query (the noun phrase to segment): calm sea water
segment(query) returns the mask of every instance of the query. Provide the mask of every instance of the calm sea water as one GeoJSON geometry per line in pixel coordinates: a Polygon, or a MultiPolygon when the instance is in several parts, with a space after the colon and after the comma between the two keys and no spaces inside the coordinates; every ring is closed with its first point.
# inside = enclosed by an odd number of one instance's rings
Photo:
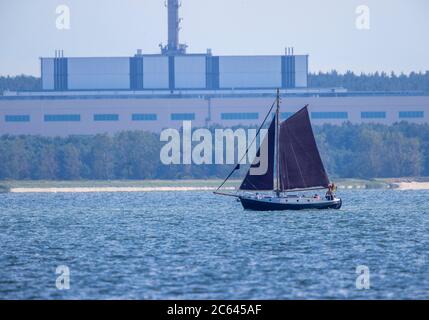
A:
{"type": "Polygon", "coordinates": [[[0,194],[0,299],[175,299],[320,299],[345,299],[429,298],[429,191],[347,191],[341,193],[345,206],[338,211],[269,212],[265,213],[244,211],[235,199],[215,196],[208,192],[67,194],[0,194]],[[70,269],[70,290],[56,289],[56,267],[64,264],[70,269]],[[357,265],[366,265],[370,271],[370,290],[356,290],[357,265]]]}

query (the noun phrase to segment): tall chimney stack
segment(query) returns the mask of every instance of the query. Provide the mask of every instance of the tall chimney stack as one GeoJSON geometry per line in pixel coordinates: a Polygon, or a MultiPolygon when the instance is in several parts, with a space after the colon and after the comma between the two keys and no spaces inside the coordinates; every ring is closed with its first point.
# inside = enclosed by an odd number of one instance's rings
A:
{"type": "Polygon", "coordinates": [[[179,38],[180,24],[181,20],[179,17],[179,8],[181,5],[178,0],[167,0],[166,4],[168,11],[168,42],[166,46],[161,46],[162,53],[168,55],[185,54],[187,46],[179,43],[179,38]]]}
{"type": "Polygon", "coordinates": [[[179,26],[180,22],[179,17],[179,1],[177,0],[168,0],[168,46],[170,50],[177,51],[179,46],[179,26]]]}

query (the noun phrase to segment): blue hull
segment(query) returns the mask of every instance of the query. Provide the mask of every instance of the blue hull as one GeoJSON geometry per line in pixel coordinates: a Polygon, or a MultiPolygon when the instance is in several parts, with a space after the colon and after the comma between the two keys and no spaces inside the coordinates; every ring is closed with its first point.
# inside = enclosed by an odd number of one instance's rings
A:
{"type": "Polygon", "coordinates": [[[264,201],[253,199],[243,198],[241,197],[239,198],[244,209],[248,210],[261,211],[271,211],[294,210],[317,209],[340,209],[342,205],[342,200],[338,199],[321,203],[280,203],[274,202],[264,201]]]}

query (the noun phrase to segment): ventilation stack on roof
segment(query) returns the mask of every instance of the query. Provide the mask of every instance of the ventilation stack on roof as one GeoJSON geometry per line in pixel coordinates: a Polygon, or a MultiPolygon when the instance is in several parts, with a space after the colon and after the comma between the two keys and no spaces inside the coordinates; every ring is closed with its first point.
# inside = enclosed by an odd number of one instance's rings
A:
{"type": "Polygon", "coordinates": [[[187,46],[179,43],[179,35],[181,18],[179,18],[179,8],[181,5],[178,0],[168,0],[167,4],[168,14],[168,42],[166,46],[161,46],[162,54],[169,55],[175,55],[186,54],[186,50],[187,46]]]}

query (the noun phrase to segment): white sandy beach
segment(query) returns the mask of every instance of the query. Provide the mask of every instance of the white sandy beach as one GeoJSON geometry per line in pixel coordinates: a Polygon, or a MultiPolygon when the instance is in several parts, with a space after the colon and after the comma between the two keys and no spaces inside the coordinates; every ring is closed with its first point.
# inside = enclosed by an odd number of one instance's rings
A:
{"type": "MultiPolygon", "coordinates": [[[[214,187],[69,187],[60,187],[56,188],[11,188],[9,192],[16,193],[88,193],[111,192],[163,192],[186,191],[213,191],[217,189],[214,187]]],[[[230,187],[226,187],[221,190],[233,190],[236,188],[230,187]]]]}
{"type": "Polygon", "coordinates": [[[399,187],[395,190],[428,190],[429,188],[429,182],[417,182],[413,181],[411,182],[402,182],[394,183],[399,187]]]}
{"type": "MultiPolygon", "coordinates": [[[[9,192],[16,193],[91,193],[114,192],[175,192],[198,191],[215,191],[216,187],[202,186],[155,186],[151,187],[21,187],[11,188],[9,192]]],[[[396,186],[394,190],[429,190],[429,182],[424,182],[409,181],[405,182],[393,182],[392,184],[396,186]]],[[[366,186],[339,185],[339,189],[364,189],[366,186]]],[[[225,187],[221,190],[235,190],[235,187],[225,187]]]]}

